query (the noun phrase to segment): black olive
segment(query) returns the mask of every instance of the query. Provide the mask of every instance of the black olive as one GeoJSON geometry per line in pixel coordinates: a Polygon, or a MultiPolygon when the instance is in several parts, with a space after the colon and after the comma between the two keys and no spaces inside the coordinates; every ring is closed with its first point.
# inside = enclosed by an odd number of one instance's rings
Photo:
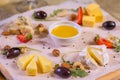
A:
{"type": "Polygon", "coordinates": [[[15,47],[12,48],[7,51],[7,58],[10,58],[8,59],[13,58],[14,58],[20,55],[21,54],[21,50],[19,48],[15,47]]]}
{"type": "Polygon", "coordinates": [[[113,21],[107,21],[102,24],[102,25],[105,29],[110,30],[114,29],[116,27],[116,23],[113,21]]]}
{"type": "Polygon", "coordinates": [[[71,71],[68,69],[64,67],[57,67],[59,68],[55,69],[54,73],[63,78],[69,78],[71,75],[71,71]]]}
{"type": "Polygon", "coordinates": [[[47,17],[47,13],[43,11],[36,11],[34,14],[34,18],[39,19],[45,19],[47,17]]]}

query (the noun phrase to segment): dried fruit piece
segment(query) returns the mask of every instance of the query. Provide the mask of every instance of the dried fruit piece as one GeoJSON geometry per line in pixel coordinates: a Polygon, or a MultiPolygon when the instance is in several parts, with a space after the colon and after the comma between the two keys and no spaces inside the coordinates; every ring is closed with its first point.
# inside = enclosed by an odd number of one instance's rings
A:
{"type": "Polygon", "coordinates": [[[36,28],[35,29],[35,34],[36,34],[40,37],[46,37],[48,34],[48,29],[42,24],[38,24],[36,28]]]}
{"type": "Polygon", "coordinates": [[[84,68],[83,64],[79,62],[75,62],[73,65],[73,68],[81,68],[79,69],[84,70],[84,68]]]}
{"type": "Polygon", "coordinates": [[[10,35],[10,32],[6,31],[4,31],[3,33],[2,31],[2,35],[6,36],[10,35]]]}
{"type": "Polygon", "coordinates": [[[9,50],[11,47],[8,45],[6,45],[3,49],[5,50],[9,50]]]}
{"type": "Polygon", "coordinates": [[[65,62],[64,62],[60,65],[63,67],[70,69],[71,67],[71,65],[69,63],[65,62]]]}
{"type": "Polygon", "coordinates": [[[72,21],[76,20],[77,17],[76,14],[71,14],[69,20],[72,21]]]}
{"type": "Polygon", "coordinates": [[[52,54],[56,57],[60,56],[60,51],[58,49],[54,49],[52,52],[52,54]]]}

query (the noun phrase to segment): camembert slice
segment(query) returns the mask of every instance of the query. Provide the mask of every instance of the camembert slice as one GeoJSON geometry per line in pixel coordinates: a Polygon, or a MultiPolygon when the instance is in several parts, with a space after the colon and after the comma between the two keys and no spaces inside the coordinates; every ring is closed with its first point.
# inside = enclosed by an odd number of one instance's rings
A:
{"type": "Polygon", "coordinates": [[[97,62],[97,64],[102,66],[103,64],[104,66],[103,57],[97,52],[100,52],[100,50],[90,47],[88,47],[88,51],[90,56],[97,62]]]}

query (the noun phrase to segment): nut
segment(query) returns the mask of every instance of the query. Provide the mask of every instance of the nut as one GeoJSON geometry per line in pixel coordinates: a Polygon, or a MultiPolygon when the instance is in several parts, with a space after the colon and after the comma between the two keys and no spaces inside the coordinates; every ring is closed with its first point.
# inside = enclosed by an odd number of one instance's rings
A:
{"type": "Polygon", "coordinates": [[[68,12],[67,10],[64,10],[58,13],[57,14],[58,17],[63,17],[67,16],[68,12]]]}
{"type": "Polygon", "coordinates": [[[27,52],[27,49],[25,48],[21,48],[21,53],[23,53],[23,54],[27,52]]]}
{"type": "Polygon", "coordinates": [[[60,65],[63,67],[70,69],[71,67],[71,65],[69,63],[65,62],[64,62],[60,65]]]}
{"type": "Polygon", "coordinates": [[[72,21],[76,20],[76,16],[77,18],[76,14],[71,14],[69,20],[72,21]]]}
{"type": "Polygon", "coordinates": [[[81,70],[85,70],[85,69],[82,63],[78,62],[76,62],[73,64],[73,68],[80,68],[81,70]]]}
{"type": "Polygon", "coordinates": [[[36,28],[35,33],[39,35],[39,37],[46,37],[48,34],[48,29],[42,24],[38,24],[38,26],[36,28]]]}
{"type": "Polygon", "coordinates": [[[3,33],[2,31],[2,35],[6,36],[10,35],[10,32],[6,31],[4,31],[3,33]]]}
{"type": "Polygon", "coordinates": [[[58,49],[54,49],[52,52],[52,54],[56,57],[60,56],[60,51],[58,49]]]}
{"type": "Polygon", "coordinates": [[[3,49],[5,50],[9,50],[11,47],[8,45],[6,45],[3,49]]]}
{"type": "Polygon", "coordinates": [[[87,63],[83,61],[81,62],[84,66],[84,68],[90,70],[90,66],[87,64],[85,64],[87,63]]]}
{"type": "Polygon", "coordinates": [[[9,31],[11,35],[17,35],[21,34],[20,31],[21,30],[14,30],[10,29],[9,31]]]}

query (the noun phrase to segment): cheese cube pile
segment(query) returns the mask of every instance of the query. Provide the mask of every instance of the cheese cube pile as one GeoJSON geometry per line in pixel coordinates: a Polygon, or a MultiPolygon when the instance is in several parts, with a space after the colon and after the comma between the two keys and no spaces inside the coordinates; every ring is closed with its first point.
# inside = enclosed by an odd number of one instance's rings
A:
{"type": "Polygon", "coordinates": [[[98,9],[99,9],[99,5],[94,3],[87,5],[85,8],[89,16],[93,16],[95,13],[97,8],[98,9]]]}
{"type": "Polygon", "coordinates": [[[90,4],[86,6],[84,11],[88,12],[86,13],[88,14],[83,14],[87,16],[83,16],[83,18],[82,22],[83,26],[92,27],[94,27],[95,23],[100,22],[101,22],[105,19],[104,18],[102,11],[100,9],[99,5],[95,3],[91,3],[93,4],[90,4]]]}

